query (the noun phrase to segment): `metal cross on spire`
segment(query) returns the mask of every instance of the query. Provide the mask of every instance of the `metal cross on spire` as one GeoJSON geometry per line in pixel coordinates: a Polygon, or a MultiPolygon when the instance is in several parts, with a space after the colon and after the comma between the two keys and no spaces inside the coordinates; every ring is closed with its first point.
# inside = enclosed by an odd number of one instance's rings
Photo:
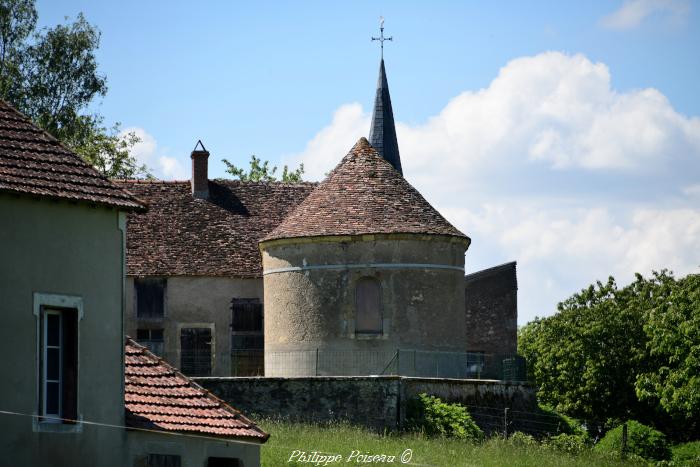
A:
{"type": "Polygon", "coordinates": [[[380,15],[380,36],[378,37],[372,37],[371,40],[374,41],[379,41],[381,46],[381,57],[383,60],[383,47],[384,41],[393,41],[393,36],[386,38],[385,38],[383,33],[384,29],[384,17],[380,15]]]}

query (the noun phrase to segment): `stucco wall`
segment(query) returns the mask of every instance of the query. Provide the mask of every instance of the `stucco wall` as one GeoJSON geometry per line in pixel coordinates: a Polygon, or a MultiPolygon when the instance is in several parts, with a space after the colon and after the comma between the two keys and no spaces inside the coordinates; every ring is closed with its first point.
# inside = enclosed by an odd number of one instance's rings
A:
{"type": "Polygon", "coordinates": [[[382,353],[402,348],[424,350],[465,350],[463,272],[465,244],[447,237],[427,236],[362,236],[312,242],[280,242],[261,245],[263,256],[265,307],[265,363],[267,376],[302,376],[313,374],[304,360],[292,361],[286,352],[319,348],[340,351],[368,351],[382,353]],[[381,284],[382,332],[380,336],[361,336],[355,334],[355,284],[361,277],[376,277],[381,284]],[[409,265],[424,264],[449,268],[391,267],[400,264],[409,265]],[[285,271],[285,268],[302,268],[302,270],[285,271]]]}
{"type": "Polygon", "coordinates": [[[133,277],[127,277],[126,333],[136,339],[136,330],[140,328],[164,329],[164,358],[176,367],[180,368],[180,329],[188,327],[210,327],[215,338],[212,343],[212,376],[230,376],[231,362],[231,302],[233,298],[252,298],[263,299],[263,279],[242,279],[222,277],[198,277],[176,276],[167,278],[165,297],[165,314],[163,319],[140,319],[136,317],[136,308],[133,277]]]}
{"type": "Polygon", "coordinates": [[[256,443],[216,440],[211,437],[183,436],[132,431],[128,433],[128,447],[125,454],[126,461],[124,465],[136,467],[147,467],[146,459],[148,454],[163,454],[181,456],[181,467],[206,467],[208,457],[235,458],[241,460],[244,467],[255,467],[260,465],[260,445],[256,443]]]}
{"type": "Polygon", "coordinates": [[[396,430],[406,418],[406,401],[423,392],[441,397],[445,401],[462,403],[474,407],[483,407],[489,410],[470,409],[477,421],[488,428],[495,413],[500,414],[504,408],[525,412],[535,411],[537,407],[534,386],[528,383],[482,380],[466,380],[384,376],[380,377],[332,377],[260,378],[256,377],[234,378],[196,378],[197,382],[244,413],[254,413],[262,416],[300,421],[322,422],[333,420],[347,420],[353,423],[379,430],[387,429],[396,430]]]}
{"type": "Polygon", "coordinates": [[[517,288],[516,263],[512,262],[470,274],[465,279],[465,299],[467,327],[467,347],[469,351],[479,351],[492,354],[515,354],[517,350],[517,288]]]}
{"type": "MultiPolygon", "coordinates": [[[[29,199],[0,194],[0,296],[0,315],[4,318],[0,330],[0,375],[0,406],[5,410],[34,415],[38,410],[38,341],[37,318],[33,312],[34,293],[71,295],[82,299],[84,316],[78,323],[79,340],[78,371],[78,414],[86,421],[122,425],[124,421],[123,387],[122,290],[122,238],[117,211],[104,208],[92,208],[65,202],[29,199]]],[[[119,429],[82,425],[79,433],[34,432],[42,428],[31,417],[0,415],[0,462],[4,465],[124,465],[121,456],[125,433],[119,429]]]]}

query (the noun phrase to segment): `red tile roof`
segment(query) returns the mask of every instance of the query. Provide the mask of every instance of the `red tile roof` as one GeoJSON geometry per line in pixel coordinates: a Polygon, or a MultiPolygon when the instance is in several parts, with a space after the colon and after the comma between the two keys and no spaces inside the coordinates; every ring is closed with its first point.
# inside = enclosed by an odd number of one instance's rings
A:
{"type": "Polygon", "coordinates": [[[227,276],[248,278],[263,277],[258,241],[268,233],[316,187],[316,183],[245,182],[230,180],[210,180],[208,200],[193,198],[189,182],[135,181],[119,181],[120,185],[148,204],[148,212],[141,214],[133,213],[128,216],[127,257],[127,275],[168,275],[227,276]]]}
{"type": "Polygon", "coordinates": [[[126,423],[128,427],[141,428],[231,438],[246,438],[254,441],[265,442],[270,436],[241,413],[189,379],[167,363],[131,339],[127,337],[125,347],[125,395],[126,423]]]}
{"type": "Polygon", "coordinates": [[[301,237],[397,233],[407,233],[444,235],[463,238],[468,241],[468,237],[454,227],[436,210],[403,177],[392,165],[380,156],[363,136],[322,183],[288,216],[264,240],[301,237]]]}
{"type": "Polygon", "coordinates": [[[53,137],[33,124],[29,119],[0,99],[0,191],[10,192],[82,202],[128,210],[143,210],[139,201],[115,185],[53,137]]]}

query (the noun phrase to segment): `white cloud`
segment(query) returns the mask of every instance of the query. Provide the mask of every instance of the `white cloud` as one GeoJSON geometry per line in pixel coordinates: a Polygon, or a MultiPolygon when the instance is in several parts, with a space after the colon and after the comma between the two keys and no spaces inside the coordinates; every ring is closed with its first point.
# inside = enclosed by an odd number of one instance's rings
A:
{"type": "Polygon", "coordinates": [[[688,0],[625,0],[623,4],[619,9],[608,15],[602,18],[600,22],[602,26],[612,29],[629,29],[637,27],[647,18],[655,14],[663,14],[675,21],[681,21],[686,17],[690,9],[690,4],[688,0]]]}
{"type": "Polygon", "coordinates": [[[132,149],[131,154],[141,163],[146,165],[153,171],[155,178],[171,180],[186,180],[190,178],[190,174],[185,164],[180,159],[164,154],[163,149],[159,147],[155,138],[142,128],[138,127],[130,127],[122,130],[120,134],[122,136],[132,132],[141,139],[132,149]]]}
{"type": "MultiPolygon", "coordinates": [[[[547,52],[536,56],[519,58],[508,63],[486,89],[465,92],[452,99],[438,115],[417,126],[397,124],[403,165],[408,173],[433,174],[436,154],[440,154],[443,166],[451,167],[444,175],[454,174],[461,177],[475,170],[501,166],[505,161],[520,166],[542,164],[559,169],[582,168],[591,170],[612,169],[645,171],[651,173],[671,160],[686,162],[689,157],[697,164],[700,151],[700,118],[686,118],[674,110],[664,95],[652,88],[619,93],[612,89],[609,69],[605,64],[592,62],[582,55],[567,55],[556,52],[547,52]]],[[[330,125],[319,132],[308,144],[304,152],[294,158],[313,170],[309,175],[316,178],[331,169],[359,135],[368,134],[368,116],[358,104],[347,104],[337,110],[330,125]]]]}
{"type": "MultiPolygon", "coordinates": [[[[611,88],[610,70],[605,64],[592,62],[584,56],[550,52],[519,58],[506,64],[486,89],[464,92],[449,101],[439,113],[418,125],[396,124],[405,176],[450,220],[474,240],[466,256],[468,272],[514,259],[519,261],[521,324],[538,315],[553,314],[556,303],[588,284],[613,274],[622,282],[630,281],[634,272],[647,274],[654,269],[669,268],[680,274],[700,270],[700,211],[696,201],[700,163],[700,118],[680,115],[660,91],[649,88],[621,92],[611,88]]],[[[310,177],[318,180],[338,163],[358,137],[369,132],[369,116],[358,103],[340,106],[328,127],[323,128],[291,162],[304,162],[310,177]]]]}
{"type": "Polygon", "coordinates": [[[690,273],[700,273],[700,210],[693,206],[667,209],[640,207],[619,211],[601,205],[568,209],[554,203],[510,200],[483,204],[470,208],[441,210],[461,229],[471,236],[472,244],[466,255],[467,271],[471,272],[510,260],[518,260],[519,298],[519,320],[521,324],[538,316],[551,315],[556,309],[556,303],[597,280],[605,281],[610,274],[622,285],[633,280],[635,271],[647,275],[652,271],[667,268],[680,276],[690,273]]]}
{"type": "Polygon", "coordinates": [[[366,136],[366,131],[370,123],[370,117],[362,111],[362,107],[358,102],[343,105],[336,110],[330,124],[319,131],[313,139],[307,143],[302,155],[289,156],[284,159],[294,161],[290,166],[297,166],[299,161],[304,163],[305,177],[314,180],[322,179],[325,173],[329,172],[349,150],[361,136],[366,136]]]}

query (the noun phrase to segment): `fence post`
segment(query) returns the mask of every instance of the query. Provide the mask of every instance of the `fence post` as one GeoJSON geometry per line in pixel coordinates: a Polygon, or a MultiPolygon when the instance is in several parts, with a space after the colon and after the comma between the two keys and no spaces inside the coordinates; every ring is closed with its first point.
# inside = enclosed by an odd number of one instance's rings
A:
{"type": "Polygon", "coordinates": [[[316,348],[315,363],[315,376],[318,376],[319,356],[319,350],[320,349],[316,348]]]}
{"type": "Polygon", "coordinates": [[[400,349],[397,348],[396,353],[396,374],[397,376],[401,376],[400,369],[400,349]]]}
{"type": "Polygon", "coordinates": [[[508,420],[509,408],[505,408],[504,411],[504,438],[506,438],[507,439],[509,435],[508,432],[508,420]]]}
{"type": "Polygon", "coordinates": [[[626,456],[627,449],[628,431],[627,423],[624,423],[622,429],[622,440],[621,453],[621,457],[624,459],[626,456]]]}

